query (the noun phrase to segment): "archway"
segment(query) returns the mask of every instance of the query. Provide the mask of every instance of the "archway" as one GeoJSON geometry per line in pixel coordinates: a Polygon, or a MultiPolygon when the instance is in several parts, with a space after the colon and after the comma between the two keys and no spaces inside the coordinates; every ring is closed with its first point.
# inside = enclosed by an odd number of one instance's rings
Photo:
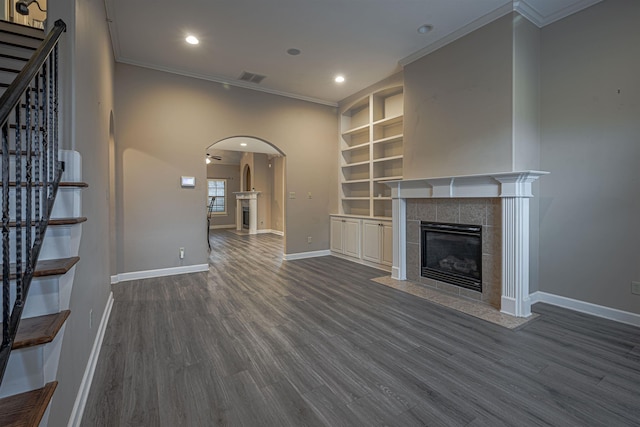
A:
{"type": "Polygon", "coordinates": [[[286,154],[274,144],[261,138],[249,136],[234,136],[222,139],[206,148],[208,189],[212,180],[220,181],[216,185],[225,186],[225,204],[224,215],[213,215],[211,229],[235,227],[237,232],[242,232],[242,208],[234,193],[257,191],[257,233],[272,233],[284,236],[286,228],[286,193],[285,182],[286,154]]]}

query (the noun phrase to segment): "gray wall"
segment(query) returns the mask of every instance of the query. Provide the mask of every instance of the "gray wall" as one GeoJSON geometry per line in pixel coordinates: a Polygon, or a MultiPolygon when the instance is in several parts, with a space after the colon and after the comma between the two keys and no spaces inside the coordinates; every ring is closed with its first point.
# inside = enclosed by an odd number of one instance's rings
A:
{"type": "Polygon", "coordinates": [[[640,2],[633,0],[606,0],[577,14],[542,29],[541,104],[542,141],[541,168],[552,173],[541,180],[540,257],[540,290],[576,299],[640,314],[640,296],[630,294],[630,281],[640,279],[640,226],[640,200],[638,184],[640,180],[640,57],[638,50],[640,43],[640,2]]]}
{"type": "Polygon", "coordinates": [[[404,122],[404,178],[408,179],[505,171],[512,171],[512,27],[513,15],[509,14],[406,66],[404,72],[405,89],[404,122]]]}
{"type": "Polygon", "coordinates": [[[220,164],[213,160],[207,167],[207,178],[227,179],[226,200],[226,215],[214,214],[211,223],[212,228],[235,225],[236,219],[236,199],[233,193],[240,191],[240,165],[232,165],[220,164]]]}
{"type": "Polygon", "coordinates": [[[63,130],[65,137],[64,146],[78,150],[82,156],[83,166],[82,177],[90,186],[82,193],[82,213],[89,218],[82,226],[82,238],[79,249],[80,261],[76,268],[75,280],[70,302],[71,315],[66,323],[58,374],[59,383],[50,406],[49,426],[62,426],[67,424],[75,400],[110,291],[109,218],[110,197],[109,178],[109,141],[110,115],[113,108],[113,79],[114,65],[103,3],[98,1],[63,1],[49,3],[50,19],[64,18],[69,30],[63,35],[65,46],[62,50],[65,76],[63,130]],[[89,328],[89,311],[93,311],[93,327],[89,328]]]}
{"type": "Polygon", "coordinates": [[[329,249],[329,207],[336,204],[337,167],[336,112],[333,108],[235,87],[226,88],[219,84],[117,63],[116,70],[116,96],[118,156],[121,166],[122,191],[118,194],[123,213],[119,227],[118,251],[121,258],[120,273],[207,263],[206,241],[202,237],[205,218],[202,202],[205,197],[206,170],[201,154],[213,142],[232,136],[245,135],[263,139],[279,147],[287,156],[287,188],[300,194],[312,192],[314,198],[287,199],[285,253],[293,253],[329,249]],[[196,188],[192,190],[179,189],[179,178],[182,174],[196,176],[196,188]],[[186,247],[185,260],[178,260],[178,247],[186,247]],[[307,244],[307,235],[313,236],[313,244],[307,244]]]}

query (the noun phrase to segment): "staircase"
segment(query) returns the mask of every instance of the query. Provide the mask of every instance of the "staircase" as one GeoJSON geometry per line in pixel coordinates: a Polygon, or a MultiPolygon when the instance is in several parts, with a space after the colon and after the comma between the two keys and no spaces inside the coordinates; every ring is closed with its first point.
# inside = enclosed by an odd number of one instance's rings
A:
{"type": "Polygon", "coordinates": [[[86,220],[81,214],[81,190],[88,186],[80,180],[81,165],[79,153],[58,149],[57,86],[57,40],[64,30],[64,23],[58,21],[49,35],[40,30],[0,21],[0,121],[2,136],[0,155],[2,166],[2,259],[3,291],[2,298],[2,346],[0,350],[0,426],[47,426],[49,403],[55,391],[58,365],[70,300],[78,254],[82,225],[86,220]]]}

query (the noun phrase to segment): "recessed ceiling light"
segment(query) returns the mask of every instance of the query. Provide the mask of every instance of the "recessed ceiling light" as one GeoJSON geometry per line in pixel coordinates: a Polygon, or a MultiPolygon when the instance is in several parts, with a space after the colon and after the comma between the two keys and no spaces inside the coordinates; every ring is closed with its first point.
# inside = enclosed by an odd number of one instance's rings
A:
{"type": "Polygon", "coordinates": [[[186,42],[190,44],[195,45],[199,44],[199,42],[198,38],[192,35],[190,35],[185,38],[186,42]]]}
{"type": "Polygon", "coordinates": [[[426,34],[433,30],[433,25],[427,24],[421,26],[417,29],[418,33],[422,34],[426,34]]]}
{"type": "Polygon", "coordinates": [[[247,143],[241,143],[240,145],[244,147],[248,146],[247,145],[247,143]]]}
{"type": "Polygon", "coordinates": [[[292,56],[295,56],[300,54],[302,52],[298,49],[294,48],[291,48],[287,50],[287,53],[292,56]]]}
{"type": "Polygon", "coordinates": [[[339,75],[335,77],[334,81],[337,83],[343,83],[345,81],[345,77],[341,75],[339,75]]]}

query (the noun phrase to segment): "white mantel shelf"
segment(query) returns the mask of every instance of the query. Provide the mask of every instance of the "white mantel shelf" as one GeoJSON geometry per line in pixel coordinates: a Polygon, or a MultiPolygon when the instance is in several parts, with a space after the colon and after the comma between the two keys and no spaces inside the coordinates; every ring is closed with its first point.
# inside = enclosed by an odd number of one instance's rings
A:
{"type": "Polygon", "coordinates": [[[257,195],[260,194],[260,191],[245,191],[243,192],[233,192],[235,193],[232,193],[236,195],[236,199],[248,199],[257,198],[257,195]]]}
{"type": "Polygon", "coordinates": [[[519,317],[527,317],[531,315],[531,302],[529,296],[529,198],[533,197],[532,183],[549,172],[541,171],[521,171],[519,172],[503,172],[473,175],[454,176],[392,181],[384,182],[391,188],[392,198],[393,238],[393,259],[392,278],[406,281],[406,200],[426,198],[502,198],[502,285],[501,312],[519,317]]]}
{"type": "Polygon", "coordinates": [[[406,180],[388,181],[384,182],[392,189],[392,198],[469,198],[492,197],[533,197],[530,185],[540,177],[549,173],[542,171],[520,171],[518,172],[504,172],[488,174],[467,175],[425,178],[406,180]]]}

